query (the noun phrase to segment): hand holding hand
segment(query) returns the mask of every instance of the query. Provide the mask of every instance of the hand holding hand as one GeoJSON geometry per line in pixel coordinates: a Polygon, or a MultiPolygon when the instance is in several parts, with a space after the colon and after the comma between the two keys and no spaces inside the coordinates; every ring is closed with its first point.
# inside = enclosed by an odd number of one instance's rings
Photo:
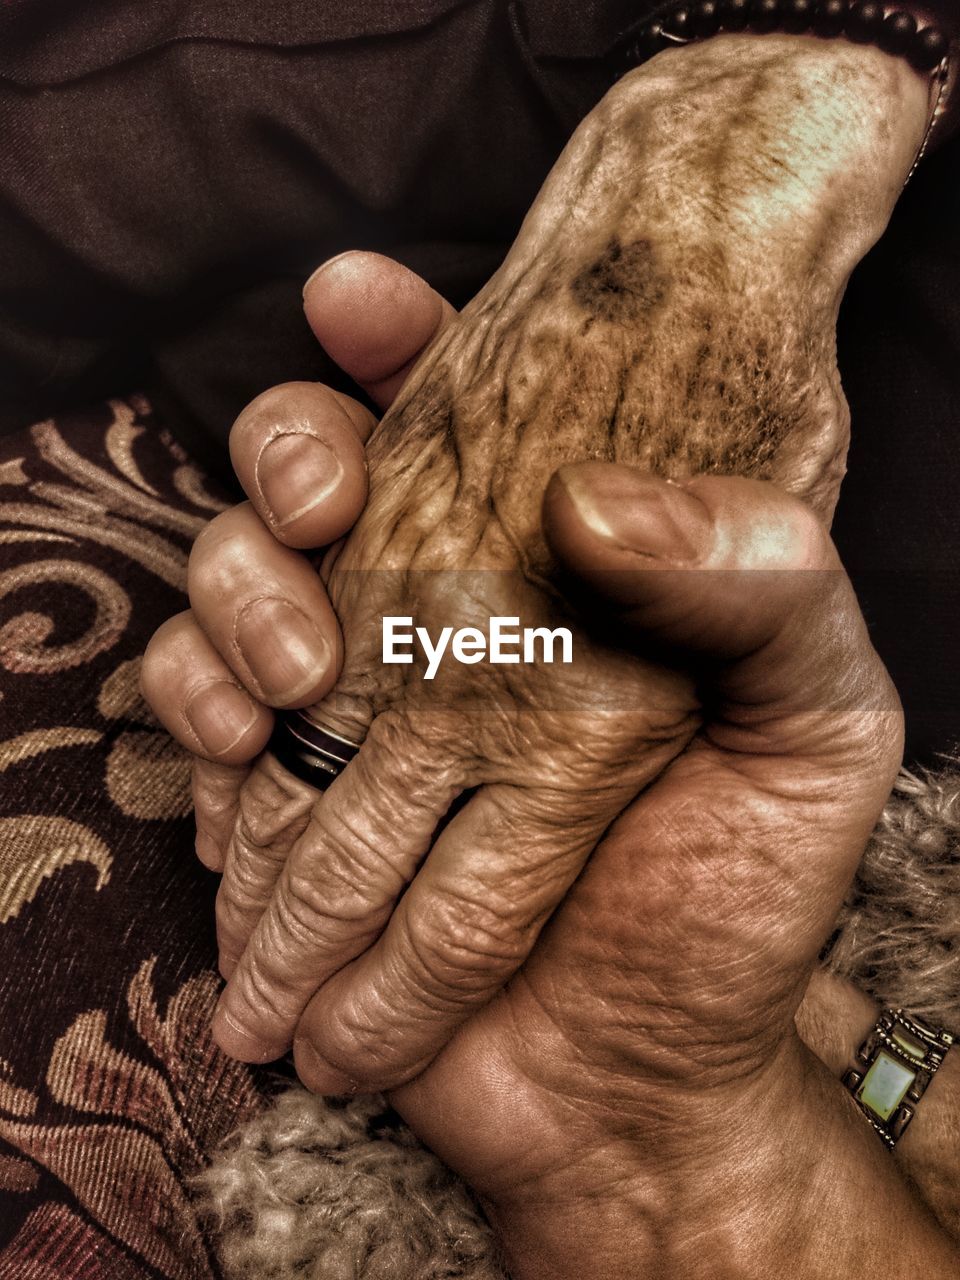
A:
{"type": "Polygon", "coordinates": [[[690,684],[674,671],[631,662],[584,631],[586,666],[561,688],[565,706],[580,702],[579,722],[542,709],[554,681],[513,681],[459,672],[424,704],[414,684],[370,667],[381,613],[443,615],[452,603],[436,572],[481,575],[484,588],[459,593],[458,610],[556,619],[559,603],[539,525],[537,498],[555,464],[573,456],[629,458],[682,478],[695,471],[742,471],[777,478],[829,512],[841,467],[847,425],[833,365],[833,315],[847,272],[883,225],[922,123],[922,93],[888,58],[771,39],[757,57],[777,60],[775,81],[748,70],[753,111],[741,113],[744,73],[720,66],[734,45],[692,52],[682,88],[699,132],[696,147],[662,116],[679,62],[659,60],[613,94],[575,140],[533,211],[505,269],[465,316],[436,342],[378,440],[371,505],[331,573],[334,602],[346,629],[346,662],[336,694],[317,713],[352,737],[375,715],[363,752],[320,804],[268,762],[250,775],[230,857],[244,874],[226,878],[220,920],[226,969],[260,920],[225,997],[217,1034],[239,1056],[265,1058],[283,1050],[314,987],[375,942],[456,793],[483,786],[441,836],[378,946],[376,964],[360,961],[336,1011],[319,999],[304,1025],[322,1026],[331,1055],[371,1085],[400,1080],[422,1065],[472,1006],[482,1003],[516,965],[606,823],[689,737],[697,722],[690,684]],[[864,76],[904,101],[903,127],[891,132],[866,108],[853,135],[837,126],[851,114],[850,85],[864,76]],[[707,208],[702,203],[704,126],[728,140],[763,118],[763,146],[724,149],[736,162],[715,172],[707,208]],[[455,705],[477,695],[496,712],[486,723],[455,705]],[[831,145],[812,147],[804,129],[815,123],[831,145]],[[635,693],[643,715],[624,714],[624,690],[635,693]],[[640,134],[651,140],[646,166],[634,152],[640,134]]]}

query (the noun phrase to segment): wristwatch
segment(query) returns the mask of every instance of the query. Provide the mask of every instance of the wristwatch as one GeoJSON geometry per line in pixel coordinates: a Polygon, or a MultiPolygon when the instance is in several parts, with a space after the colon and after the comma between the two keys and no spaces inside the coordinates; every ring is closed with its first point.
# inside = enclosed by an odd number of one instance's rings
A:
{"type": "Polygon", "coordinates": [[[897,1009],[883,1011],[874,1028],[857,1052],[856,1065],[845,1074],[844,1081],[863,1113],[888,1147],[893,1148],[914,1116],[917,1105],[955,1039],[947,1030],[932,1027],[897,1009]]]}

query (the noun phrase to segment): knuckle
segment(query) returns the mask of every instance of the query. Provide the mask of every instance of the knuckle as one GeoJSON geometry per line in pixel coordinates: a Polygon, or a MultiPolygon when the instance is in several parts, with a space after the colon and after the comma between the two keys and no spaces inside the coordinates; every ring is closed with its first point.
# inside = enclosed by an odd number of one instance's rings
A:
{"type": "Polygon", "coordinates": [[[337,870],[328,868],[316,873],[291,871],[289,864],[280,880],[279,889],[265,922],[272,938],[271,945],[279,951],[311,957],[316,971],[317,962],[333,961],[344,963],[371,945],[382,931],[390,915],[392,903],[373,893],[368,896],[361,895],[352,881],[337,874],[337,870]]]}
{"type": "Polygon", "coordinates": [[[238,851],[235,844],[230,849],[230,860],[221,889],[224,911],[235,912],[245,917],[253,910],[262,911],[269,899],[270,892],[280,868],[279,860],[273,862],[261,856],[246,856],[238,851]]]}
{"type": "Polygon", "coordinates": [[[397,895],[406,882],[405,867],[399,862],[394,866],[397,842],[396,817],[388,824],[385,814],[369,811],[357,816],[348,811],[341,812],[321,802],[314,807],[312,820],[319,837],[318,856],[314,860],[317,884],[325,894],[361,904],[365,907],[397,895]]]}
{"type": "Polygon", "coordinates": [[[322,1032],[314,1041],[324,1057],[336,1068],[366,1082],[377,1072],[394,1065],[386,1046],[383,1026],[363,1014],[359,1007],[352,1003],[335,1011],[326,1021],[322,1032]]]}
{"type": "Polygon", "coordinates": [[[237,836],[242,846],[252,849],[265,849],[272,844],[281,841],[288,850],[306,828],[309,818],[309,812],[315,793],[268,759],[258,763],[247,779],[240,793],[237,822],[237,836]]]}
{"type": "Polygon", "coordinates": [[[216,909],[216,937],[217,949],[220,956],[229,956],[233,958],[239,958],[243,953],[250,936],[252,929],[241,928],[236,920],[224,919],[224,910],[219,904],[216,909]]]}
{"type": "Polygon", "coordinates": [[[418,1039],[411,1039],[408,1027],[392,1025],[390,1019],[367,1007],[363,1001],[347,1000],[324,1010],[322,1020],[311,1015],[309,1031],[301,1025],[297,1033],[298,1039],[309,1044],[323,1061],[368,1090],[381,1090],[395,1087],[406,1080],[423,1061],[423,1048],[418,1039]]]}
{"type": "Polygon", "coordinates": [[[197,758],[193,763],[192,776],[192,793],[198,824],[201,819],[218,825],[234,817],[238,801],[242,774],[235,766],[223,766],[197,758]]]}
{"type": "Polygon", "coordinates": [[[873,698],[861,697],[860,703],[850,714],[853,722],[851,736],[853,753],[869,776],[875,777],[882,791],[889,788],[902,763],[905,718],[901,701],[893,684],[886,672],[881,670],[877,677],[873,698]]]}
{"type": "Polygon", "coordinates": [[[199,825],[194,840],[194,851],[197,858],[207,869],[217,872],[222,872],[224,863],[222,844],[216,833],[199,825]]]}
{"type": "Polygon", "coordinates": [[[330,943],[359,932],[366,933],[371,926],[371,915],[376,913],[371,901],[359,894],[352,881],[338,877],[335,871],[326,869],[318,874],[290,873],[284,877],[277,905],[283,933],[303,944],[317,945],[322,939],[330,943]]]}
{"type": "Polygon", "coordinates": [[[361,894],[376,878],[384,863],[383,845],[376,832],[372,830],[362,821],[353,821],[346,815],[325,814],[324,842],[330,853],[329,868],[336,878],[352,886],[361,894]]]}
{"type": "Polygon", "coordinates": [[[336,913],[330,910],[324,901],[324,895],[310,876],[291,873],[284,876],[274,907],[276,918],[273,931],[283,940],[283,946],[313,950],[328,931],[330,924],[339,919],[336,913]]]}
{"type": "Polygon", "coordinates": [[[378,751],[389,764],[393,774],[403,777],[408,771],[414,777],[429,760],[433,767],[449,772],[456,757],[454,740],[461,726],[460,719],[453,720],[408,706],[390,708],[379,715],[370,730],[369,739],[377,744],[378,751]]]}
{"type": "Polygon", "coordinates": [[[289,824],[285,818],[278,814],[262,807],[248,796],[241,796],[238,807],[235,835],[236,842],[239,848],[246,851],[267,851],[275,840],[285,832],[289,824]]]}
{"type": "Polygon", "coordinates": [[[229,851],[227,866],[216,902],[216,915],[218,931],[232,938],[248,936],[270,904],[272,892],[282,869],[283,861],[281,856],[271,858],[258,851],[251,852],[239,849],[235,839],[229,851]]]}
{"type": "Polygon", "coordinates": [[[765,482],[773,492],[773,503],[763,541],[754,543],[748,553],[748,564],[752,565],[758,551],[763,558],[762,567],[770,571],[821,571],[817,573],[801,572],[792,579],[794,590],[807,594],[811,588],[830,591],[834,588],[839,577],[839,562],[828,532],[816,510],[800,497],[774,488],[772,482],[765,482]]]}
{"type": "Polygon", "coordinates": [[[803,567],[810,563],[833,563],[832,545],[829,535],[821,518],[808,503],[793,494],[786,495],[785,516],[796,541],[796,548],[792,549],[799,565],[803,567]]]}
{"type": "Polygon", "coordinates": [[[428,913],[408,913],[404,919],[404,939],[412,973],[419,989],[425,994],[448,993],[468,999],[489,989],[492,980],[504,979],[515,971],[526,957],[532,944],[533,926],[518,918],[516,911],[447,893],[435,895],[428,913]]]}
{"type": "Polygon", "coordinates": [[[255,518],[249,503],[242,503],[216,516],[200,531],[191,548],[188,560],[187,576],[188,594],[193,605],[206,599],[219,599],[225,590],[232,589],[246,578],[252,558],[251,540],[256,536],[255,518]]]}
{"type": "Polygon", "coordinates": [[[231,1008],[231,1016],[243,1026],[253,1029],[263,1024],[287,1023],[298,1015],[300,1010],[300,1001],[296,992],[282,981],[275,981],[255,958],[241,963],[232,980],[234,984],[231,1008]]]}
{"type": "Polygon", "coordinates": [[[350,841],[334,838],[325,830],[320,833],[320,841],[285,863],[271,909],[264,922],[273,934],[272,945],[290,952],[317,955],[342,954],[346,948],[353,954],[361,942],[366,945],[377,937],[389,916],[396,893],[393,882],[387,882],[383,874],[384,864],[373,849],[362,840],[350,841]]]}
{"type": "Polygon", "coordinates": [[[242,893],[238,893],[232,884],[228,889],[226,878],[217,897],[215,908],[216,932],[220,950],[236,950],[246,943],[250,936],[262,910],[262,904],[256,904],[250,899],[244,899],[242,893]]]}

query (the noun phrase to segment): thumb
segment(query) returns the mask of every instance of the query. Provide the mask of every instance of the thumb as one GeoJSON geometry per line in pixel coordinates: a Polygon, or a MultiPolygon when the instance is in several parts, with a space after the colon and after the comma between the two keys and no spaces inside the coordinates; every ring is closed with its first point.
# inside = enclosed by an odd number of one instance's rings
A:
{"type": "Polygon", "coordinates": [[[703,474],[679,484],[624,465],[593,462],[564,467],[553,476],[544,499],[544,531],[573,597],[592,602],[591,618],[602,603],[605,626],[619,644],[655,652],[673,662],[695,663],[708,677],[713,736],[725,732],[724,746],[763,753],[831,750],[837,754],[869,727],[898,749],[901,734],[899,702],[870,640],[852,589],[825,527],[810,508],[770,482],[703,474]]]}

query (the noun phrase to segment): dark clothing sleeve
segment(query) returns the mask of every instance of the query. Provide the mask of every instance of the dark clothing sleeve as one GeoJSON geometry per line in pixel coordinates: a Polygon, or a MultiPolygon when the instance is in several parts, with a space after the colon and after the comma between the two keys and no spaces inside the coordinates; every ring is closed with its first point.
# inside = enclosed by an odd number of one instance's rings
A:
{"type": "MultiPolygon", "coordinates": [[[[456,304],[464,303],[497,267],[565,140],[610,84],[617,35],[655,6],[647,0],[353,0],[349,3],[154,0],[148,7],[125,0],[9,0],[0,13],[0,431],[13,431],[54,410],[133,390],[146,390],[178,438],[209,471],[227,477],[226,436],[243,404],[275,382],[307,377],[351,389],[309,335],[300,310],[301,283],[320,261],[346,248],[376,248],[409,264],[456,304]]],[[[856,274],[841,318],[840,367],[853,412],[854,442],[836,532],[874,634],[907,705],[910,759],[950,749],[960,731],[960,708],[951,660],[960,605],[957,427],[960,405],[960,140],[925,162],[883,241],[856,274]]]]}

